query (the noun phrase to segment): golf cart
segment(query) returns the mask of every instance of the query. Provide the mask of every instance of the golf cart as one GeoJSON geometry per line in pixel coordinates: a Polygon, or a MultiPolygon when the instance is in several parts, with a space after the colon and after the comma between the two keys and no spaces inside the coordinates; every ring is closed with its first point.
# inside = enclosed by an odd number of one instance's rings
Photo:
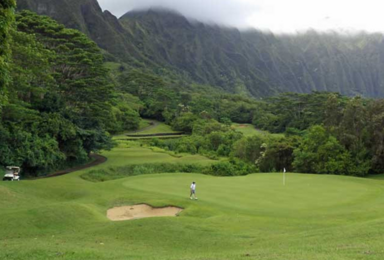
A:
{"type": "Polygon", "coordinates": [[[12,166],[7,166],[6,169],[5,174],[3,178],[3,181],[20,181],[20,167],[12,166]]]}

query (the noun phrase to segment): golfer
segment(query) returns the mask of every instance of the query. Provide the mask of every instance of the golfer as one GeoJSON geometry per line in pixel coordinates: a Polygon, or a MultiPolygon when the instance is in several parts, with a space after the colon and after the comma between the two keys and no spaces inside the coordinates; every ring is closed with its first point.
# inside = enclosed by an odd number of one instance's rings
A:
{"type": "Polygon", "coordinates": [[[197,200],[196,193],[196,183],[194,182],[193,181],[190,187],[190,197],[191,201],[193,199],[197,200]]]}

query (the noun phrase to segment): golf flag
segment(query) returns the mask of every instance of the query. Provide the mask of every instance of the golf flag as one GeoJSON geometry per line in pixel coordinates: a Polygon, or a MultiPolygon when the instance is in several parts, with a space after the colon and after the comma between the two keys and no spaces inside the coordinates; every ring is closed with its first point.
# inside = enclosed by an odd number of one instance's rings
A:
{"type": "Polygon", "coordinates": [[[286,168],[284,168],[283,171],[283,184],[285,187],[286,179],[286,168]]]}

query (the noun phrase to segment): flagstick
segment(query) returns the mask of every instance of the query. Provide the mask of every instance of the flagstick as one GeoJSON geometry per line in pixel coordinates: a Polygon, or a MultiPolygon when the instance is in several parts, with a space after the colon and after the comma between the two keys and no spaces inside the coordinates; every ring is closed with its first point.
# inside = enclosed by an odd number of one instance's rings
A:
{"type": "Polygon", "coordinates": [[[284,167],[283,174],[283,184],[285,187],[286,181],[286,170],[284,167]]]}

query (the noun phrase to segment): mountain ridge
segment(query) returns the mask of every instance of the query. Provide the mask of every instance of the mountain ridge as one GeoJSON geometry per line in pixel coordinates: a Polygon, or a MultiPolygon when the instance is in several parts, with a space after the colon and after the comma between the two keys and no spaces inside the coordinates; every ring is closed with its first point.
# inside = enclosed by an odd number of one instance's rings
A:
{"type": "Polygon", "coordinates": [[[276,35],[255,30],[241,31],[235,28],[224,27],[190,20],[179,13],[166,9],[150,8],[146,10],[136,10],[128,12],[118,19],[108,11],[103,11],[96,0],[66,0],[60,1],[38,0],[19,0],[19,9],[29,9],[38,13],[48,15],[69,27],[82,30],[101,47],[113,55],[116,59],[129,64],[147,67],[157,74],[164,68],[173,72],[183,79],[200,84],[211,85],[231,93],[241,93],[259,98],[285,92],[308,93],[312,91],[329,91],[351,96],[359,95],[369,97],[384,97],[384,78],[381,74],[384,69],[384,49],[383,36],[378,34],[363,34],[351,36],[344,36],[333,33],[319,33],[312,31],[296,35],[276,35]],[[64,11],[60,14],[49,10],[57,8],[64,11]]]}

